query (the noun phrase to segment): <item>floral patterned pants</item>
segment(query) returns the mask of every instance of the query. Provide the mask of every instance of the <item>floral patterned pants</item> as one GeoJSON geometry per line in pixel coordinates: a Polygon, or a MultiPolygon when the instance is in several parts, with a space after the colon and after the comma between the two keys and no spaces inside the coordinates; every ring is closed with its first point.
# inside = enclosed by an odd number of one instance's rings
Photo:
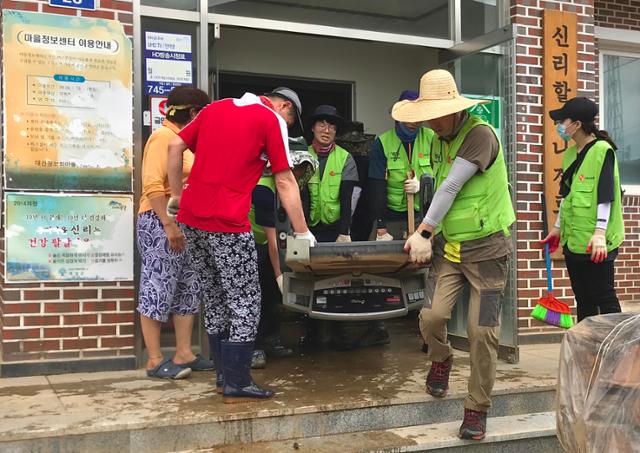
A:
{"type": "Polygon", "coordinates": [[[141,258],[141,273],[137,311],[147,318],[166,323],[171,313],[184,316],[197,314],[200,310],[201,292],[197,269],[191,265],[187,252],[178,253],[170,250],[167,237],[160,220],[153,210],[139,214],[136,227],[138,248],[141,258]]]}
{"type": "Polygon", "coordinates": [[[257,266],[257,254],[252,233],[214,233],[182,225],[188,243],[187,250],[194,268],[198,270],[205,306],[205,327],[209,334],[229,333],[229,340],[237,342],[251,342],[255,340],[260,314],[261,294],[257,266]]]}

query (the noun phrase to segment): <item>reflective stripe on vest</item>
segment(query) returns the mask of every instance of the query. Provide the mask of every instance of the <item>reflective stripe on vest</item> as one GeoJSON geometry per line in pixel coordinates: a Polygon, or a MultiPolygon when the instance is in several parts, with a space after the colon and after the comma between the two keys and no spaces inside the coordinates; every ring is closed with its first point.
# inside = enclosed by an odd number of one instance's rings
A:
{"type": "MultiPolygon", "coordinates": [[[[264,245],[267,244],[267,239],[266,234],[263,227],[257,224],[255,220],[255,210],[252,202],[251,208],[249,212],[249,219],[254,236],[256,244],[264,245]]],[[[273,176],[267,176],[265,177],[261,177],[257,185],[260,186],[264,186],[268,188],[275,194],[276,187],[275,184],[275,180],[273,176]]]]}
{"type": "MultiPolygon", "coordinates": [[[[599,180],[602,168],[607,152],[611,147],[606,141],[600,140],[591,146],[579,168],[577,168],[572,179],[570,192],[562,202],[560,215],[561,225],[561,245],[567,245],[571,253],[586,254],[588,244],[595,230],[597,218],[598,190],[599,180]]],[[[624,239],[624,226],[621,199],[621,191],[617,155],[614,160],[614,199],[612,203],[606,232],[607,250],[611,251],[620,246],[624,239]]],[[[575,145],[568,148],[565,152],[563,160],[563,172],[577,159],[577,150],[575,145]]]]}
{"type": "MultiPolygon", "coordinates": [[[[434,133],[431,129],[420,127],[412,148],[411,166],[404,147],[394,128],[379,136],[387,162],[387,207],[395,211],[402,212],[407,211],[407,199],[404,189],[404,182],[407,178],[407,172],[414,171],[418,181],[424,173],[432,174],[431,163],[431,149],[434,133]]],[[[420,196],[416,193],[414,200],[415,211],[420,210],[420,196]]]]}
{"type": "MultiPolygon", "coordinates": [[[[492,165],[482,173],[478,173],[466,182],[456,197],[454,202],[441,223],[441,230],[447,242],[463,242],[483,238],[500,231],[509,236],[509,226],[515,221],[515,215],[509,191],[507,171],[502,147],[496,134],[499,146],[498,154],[492,165]]],[[[464,124],[455,138],[449,144],[440,139],[434,139],[432,147],[432,160],[435,178],[436,189],[440,187],[446,178],[450,170],[458,152],[468,133],[476,126],[483,125],[490,127],[495,136],[495,130],[488,124],[475,116],[470,116],[464,124]]]]}
{"type": "MultiPolygon", "coordinates": [[[[335,149],[328,156],[323,175],[321,180],[319,175],[320,169],[317,170],[311,178],[308,183],[310,199],[310,226],[315,226],[319,223],[330,225],[338,221],[340,217],[340,201],[339,197],[342,174],[345,164],[349,154],[346,150],[336,145],[335,149]]],[[[311,145],[308,150],[313,157],[317,159],[317,154],[311,145]]]]}

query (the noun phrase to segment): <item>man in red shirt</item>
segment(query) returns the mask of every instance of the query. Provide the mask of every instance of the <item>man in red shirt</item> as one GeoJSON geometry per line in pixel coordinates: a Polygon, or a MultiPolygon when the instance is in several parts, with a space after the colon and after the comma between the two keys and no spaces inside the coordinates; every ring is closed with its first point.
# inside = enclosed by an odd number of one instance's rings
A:
{"type": "Polygon", "coordinates": [[[223,393],[225,404],[273,397],[274,392],[263,389],[253,382],[250,373],[253,346],[260,314],[260,292],[255,244],[248,217],[252,192],[269,160],[274,175],[278,194],[291,222],[296,237],[309,240],[313,246],[316,241],[306,225],[296,180],[291,170],[292,164],[289,154],[287,126],[292,126],[302,110],[299,98],[293,90],[281,87],[264,96],[247,93],[238,99],[225,99],[209,104],[169,145],[168,174],[172,195],[169,208],[179,205],[177,220],[181,225],[187,241],[187,251],[195,267],[201,269],[200,290],[205,299],[205,325],[216,365],[216,385],[218,393],[223,393]],[[182,153],[188,148],[196,155],[190,175],[183,189],[181,181],[182,153]]]}

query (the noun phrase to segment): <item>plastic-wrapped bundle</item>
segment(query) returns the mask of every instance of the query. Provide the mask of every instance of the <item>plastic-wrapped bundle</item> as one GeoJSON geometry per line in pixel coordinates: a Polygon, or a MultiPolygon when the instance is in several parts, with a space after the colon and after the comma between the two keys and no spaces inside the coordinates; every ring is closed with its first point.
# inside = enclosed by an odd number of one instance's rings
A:
{"type": "Polygon", "coordinates": [[[574,453],[588,453],[640,452],[640,314],[626,313],[618,313],[606,315],[589,317],[567,332],[562,343],[557,398],[557,435],[565,450],[574,453]]]}

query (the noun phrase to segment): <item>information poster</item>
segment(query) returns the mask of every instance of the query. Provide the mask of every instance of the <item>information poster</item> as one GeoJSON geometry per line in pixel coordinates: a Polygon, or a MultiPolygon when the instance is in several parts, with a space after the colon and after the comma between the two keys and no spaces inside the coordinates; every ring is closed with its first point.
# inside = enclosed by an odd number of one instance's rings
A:
{"type": "Polygon", "coordinates": [[[145,36],[145,85],[146,93],[151,96],[167,96],[172,89],[177,86],[193,84],[192,63],[192,44],[190,35],[146,31],[145,36]]]}
{"type": "Polygon", "coordinates": [[[104,191],[132,192],[132,78],[131,45],[119,21],[6,10],[3,14],[3,73],[5,153],[5,189],[104,191]]]}
{"type": "Polygon", "coordinates": [[[124,280],[133,280],[133,199],[133,195],[79,195],[10,193],[5,195],[6,214],[5,221],[6,252],[5,257],[5,274],[7,282],[49,281],[124,280]]]}

